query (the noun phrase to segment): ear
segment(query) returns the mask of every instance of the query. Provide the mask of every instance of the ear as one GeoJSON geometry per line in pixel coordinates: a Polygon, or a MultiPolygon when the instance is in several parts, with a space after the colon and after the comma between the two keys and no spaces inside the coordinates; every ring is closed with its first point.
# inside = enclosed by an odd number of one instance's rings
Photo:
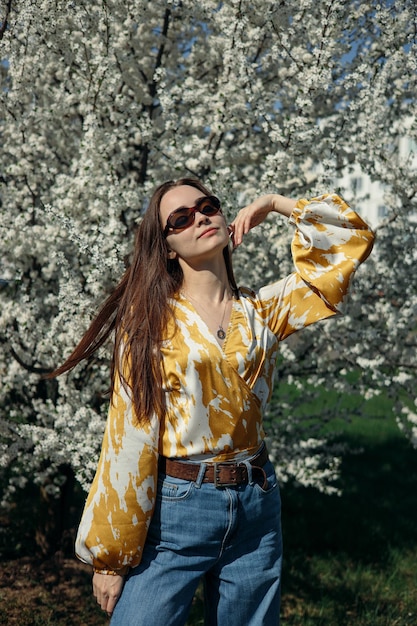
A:
{"type": "Polygon", "coordinates": [[[177,258],[177,254],[176,252],[172,250],[168,250],[168,258],[171,260],[175,260],[173,259],[177,258]]]}

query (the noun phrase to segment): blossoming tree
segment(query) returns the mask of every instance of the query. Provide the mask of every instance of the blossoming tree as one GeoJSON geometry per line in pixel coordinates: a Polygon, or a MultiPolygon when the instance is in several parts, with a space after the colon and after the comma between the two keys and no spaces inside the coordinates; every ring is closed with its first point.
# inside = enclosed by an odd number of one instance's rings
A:
{"type": "MultiPolygon", "coordinates": [[[[1,463],[9,481],[9,493],[31,477],[48,493],[59,495],[70,472],[85,487],[92,477],[101,440],[107,404],[108,352],[102,353],[66,377],[47,382],[40,377],[68,356],[106,292],[120,278],[132,240],[133,230],[156,183],[186,174],[201,177],[222,199],[228,216],[258,193],[274,191],[297,197],[338,189],[339,175],[356,165],[386,188],[387,219],[377,227],[377,250],[358,273],[346,316],[308,329],[284,346],[278,369],[281,380],[295,385],[307,382],[342,391],[352,388],[365,398],[383,392],[391,396],[399,424],[417,443],[416,397],[415,393],[417,278],[413,268],[416,252],[416,143],[416,14],[413,0],[330,0],[272,1],[113,0],[9,0],[2,5],[0,19],[1,81],[0,104],[1,297],[0,324],[0,429],[1,463]],[[398,136],[409,137],[409,154],[399,155],[398,136]]],[[[324,487],[328,474],[310,459],[320,458],[317,438],[278,389],[271,416],[271,445],[285,474],[324,487]]],[[[288,250],[290,231],[282,221],[271,221],[248,236],[247,243],[234,254],[240,282],[255,285],[292,270],[288,250]]],[[[361,212],[361,198],[349,188],[343,196],[361,212]]],[[[321,447],[321,451],[332,465],[332,448],[321,447]]],[[[303,392],[305,405],[314,392],[303,392]]]]}

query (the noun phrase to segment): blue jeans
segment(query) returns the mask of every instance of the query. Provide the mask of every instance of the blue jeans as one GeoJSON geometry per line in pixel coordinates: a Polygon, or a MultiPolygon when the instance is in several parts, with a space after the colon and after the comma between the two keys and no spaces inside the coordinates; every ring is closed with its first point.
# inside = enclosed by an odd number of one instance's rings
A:
{"type": "Polygon", "coordinates": [[[253,480],[248,462],[249,484],[235,487],[217,488],[212,483],[201,483],[202,471],[196,483],[164,475],[159,477],[156,505],[140,565],[130,571],[111,620],[111,626],[182,626],[186,623],[192,600],[200,580],[204,580],[206,623],[211,626],[277,626],[279,621],[282,550],[279,489],[272,463],[268,461],[264,467],[269,485],[265,490],[253,480]]]}

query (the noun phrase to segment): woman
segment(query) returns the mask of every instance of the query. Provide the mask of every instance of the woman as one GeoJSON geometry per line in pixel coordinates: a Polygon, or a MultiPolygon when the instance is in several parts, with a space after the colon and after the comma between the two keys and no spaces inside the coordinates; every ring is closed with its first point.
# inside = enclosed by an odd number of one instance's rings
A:
{"type": "Polygon", "coordinates": [[[114,329],[115,341],[112,369],[112,398],[98,469],[85,506],[76,541],[77,556],[94,567],[93,588],[98,604],[112,616],[111,625],[184,625],[199,580],[204,579],[206,623],[231,626],[278,625],[282,550],[279,487],[263,441],[262,414],[270,398],[278,343],[296,330],[340,312],[353,273],[370,252],[374,236],[366,224],[336,195],[323,196],[311,201],[295,201],[276,194],[262,196],[240,211],[228,228],[219,202],[202,183],[191,178],[168,182],[157,188],[137,233],[132,264],[72,355],[55,374],[64,372],[94,352],[114,329]],[[296,228],[292,248],[296,271],[289,276],[256,292],[235,286],[228,240],[238,247],[249,230],[262,222],[271,211],[286,216],[296,228]]]}

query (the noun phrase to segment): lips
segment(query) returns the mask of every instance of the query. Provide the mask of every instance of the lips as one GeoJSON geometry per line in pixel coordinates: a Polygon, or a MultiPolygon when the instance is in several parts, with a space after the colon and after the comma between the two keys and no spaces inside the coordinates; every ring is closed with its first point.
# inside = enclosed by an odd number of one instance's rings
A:
{"type": "Polygon", "coordinates": [[[218,228],[214,227],[209,227],[211,228],[208,228],[199,235],[198,238],[204,237],[206,235],[210,233],[214,233],[218,231],[218,228]]]}

